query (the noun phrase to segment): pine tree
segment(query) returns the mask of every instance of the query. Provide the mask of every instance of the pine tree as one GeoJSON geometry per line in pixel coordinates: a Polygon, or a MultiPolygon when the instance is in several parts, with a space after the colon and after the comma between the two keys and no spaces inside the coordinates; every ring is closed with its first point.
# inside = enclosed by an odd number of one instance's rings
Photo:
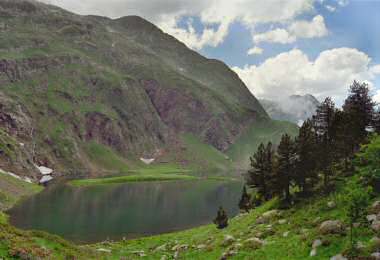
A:
{"type": "Polygon", "coordinates": [[[295,149],[295,145],[292,139],[288,134],[284,134],[281,139],[281,141],[278,147],[277,154],[277,168],[274,172],[273,181],[274,179],[274,187],[275,193],[279,195],[280,197],[284,197],[285,201],[290,202],[290,189],[294,176],[296,157],[295,149]]]}
{"type": "Polygon", "coordinates": [[[243,189],[242,196],[239,203],[239,207],[241,211],[250,212],[248,211],[252,208],[251,197],[247,192],[246,186],[244,185],[243,189]]]}
{"type": "Polygon", "coordinates": [[[223,207],[219,207],[219,209],[217,213],[217,217],[215,218],[213,222],[217,225],[217,228],[222,229],[227,227],[228,225],[228,217],[223,207]]]}
{"type": "Polygon", "coordinates": [[[295,175],[294,177],[296,185],[299,187],[303,195],[308,194],[313,185],[316,181],[317,177],[317,170],[316,155],[315,153],[317,145],[316,134],[311,120],[309,119],[304,122],[299,131],[299,134],[296,140],[296,151],[297,155],[295,175]]]}
{"type": "Polygon", "coordinates": [[[317,138],[317,147],[316,152],[317,156],[316,159],[318,169],[323,172],[325,189],[327,188],[329,183],[330,176],[332,175],[332,165],[334,161],[334,146],[333,148],[334,139],[333,124],[336,111],[335,105],[331,98],[327,97],[318,107],[316,113],[313,117],[313,128],[315,129],[317,138]]]}
{"type": "Polygon", "coordinates": [[[251,168],[248,173],[248,177],[247,184],[252,187],[256,189],[259,199],[268,200],[271,196],[271,177],[273,170],[273,157],[274,153],[271,142],[266,145],[268,146],[264,146],[264,144],[260,144],[255,154],[250,158],[251,162],[251,168]]]}
{"type": "Polygon", "coordinates": [[[349,115],[345,112],[340,110],[337,110],[334,117],[332,135],[334,136],[333,141],[334,153],[335,161],[343,160],[344,162],[345,170],[348,170],[348,164],[349,160],[353,155],[354,146],[354,142],[350,127],[350,119],[349,115]]]}
{"type": "Polygon", "coordinates": [[[369,89],[368,84],[364,83],[361,84],[356,81],[350,86],[350,93],[345,102],[343,106],[344,112],[348,114],[349,118],[349,122],[350,132],[352,136],[352,140],[354,141],[354,148],[353,153],[357,151],[361,143],[364,142],[368,134],[367,131],[367,127],[371,127],[373,123],[374,115],[374,108],[375,104],[369,94],[369,89]]]}

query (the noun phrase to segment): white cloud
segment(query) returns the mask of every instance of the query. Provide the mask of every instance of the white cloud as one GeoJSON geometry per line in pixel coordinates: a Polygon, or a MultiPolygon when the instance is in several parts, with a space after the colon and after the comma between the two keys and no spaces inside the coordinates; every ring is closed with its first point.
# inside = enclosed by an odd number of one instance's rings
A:
{"type": "Polygon", "coordinates": [[[328,31],[325,24],[324,19],[321,15],[316,15],[310,22],[302,20],[293,22],[287,29],[281,29],[279,28],[259,34],[254,35],[253,38],[254,43],[259,44],[257,43],[266,42],[285,44],[293,43],[299,38],[317,38],[325,36],[328,34],[328,31]]]}
{"type": "Polygon", "coordinates": [[[262,54],[264,50],[263,49],[256,46],[248,50],[247,54],[250,55],[260,55],[262,54]]]}
{"type": "Polygon", "coordinates": [[[94,14],[111,17],[118,17],[128,15],[138,15],[143,17],[156,24],[166,32],[173,35],[181,40],[190,47],[196,49],[200,49],[206,46],[216,46],[223,42],[228,33],[229,26],[234,22],[238,22],[250,29],[254,28],[257,24],[264,23],[282,22],[291,20],[295,17],[306,12],[313,10],[313,5],[315,0],[295,0],[289,1],[267,0],[210,0],[206,1],[202,0],[151,0],[147,1],[137,0],[56,0],[42,0],[40,1],[52,3],[80,14],[94,14]],[[196,17],[200,19],[204,27],[201,32],[197,32],[190,20],[185,28],[179,26],[179,21],[188,17],[196,17]]]}
{"type": "MultiPolygon", "coordinates": [[[[258,66],[246,66],[242,68],[237,67],[233,68],[239,75],[246,84],[252,93],[258,97],[270,99],[281,99],[293,94],[312,94],[321,100],[327,96],[331,96],[339,104],[345,98],[349,85],[355,80],[364,81],[368,82],[372,86],[371,81],[375,77],[369,66],[371,60],[366,54],[355,49],[347,48],[338,48],[321,52],[315,60],[310,60],[308,56],[299,49],[294,49],[288,52],[282,53],[272,58],[267,59],[265,62],[258,66]]],[[[377,71],[378,66],[372,67],[377,71]]]]}
{"type": "Polygon", "coordinates": [[[335,12],[336,11],[336,7],[330,5],[326,5],[325,8],[330,12],[335,12]]]}
{"type": "Polygon", "coordinates": [[[370,68],[370,72],[375,75],[379,74],[380,76],[380,63],[379,65],[375,65],[370,68]]]}
{"type": "Polygon", "coordinates": [[[380,104],[380,90],[377,90],[374,96],[373,95],[373,99],[376,103],[380,104]]]}
{"type": "Polygon", "coordinates": [[[262,42],[278,43],[285,44],[292,43],[296,41],[296,37],[292,35],[286,30],[277,28],[277,29],[265,32],[265,33],[258,34],[253,36],[253,39],[254,43],[258,44],[262,42]]]}
{"type": "Polygon", "coordinates": [[[317,38],[325,36],[328,34],[328,31],[325,24],[324,19],[321,15],[318,15],[313,18],[311,22],[305,21],[297,21],[292,24],[289,28],[290,33],[296,37],[301,38],[317,38]]]}

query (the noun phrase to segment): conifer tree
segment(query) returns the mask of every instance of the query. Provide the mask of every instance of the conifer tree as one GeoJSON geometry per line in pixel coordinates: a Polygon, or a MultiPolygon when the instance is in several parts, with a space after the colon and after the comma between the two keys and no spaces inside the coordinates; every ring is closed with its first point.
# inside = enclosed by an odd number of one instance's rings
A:
{"type": "Polygon", "coordinates": [[[246,186],[244,185],[243,189],[242,196],[239,202],[239,207],[241,211],[250,212],[248,211],[252,208],[251,197],[247,192],[246,186]]]}
{"type": "Polygon", "coordinates": [[[333,124],[336,111],[335,105],[331,98],[327,97],[318,107],[316,113],[313,117],[313,126],[316,132],[317,139],[316,160],[319,170],[323,171],[325,189],[327,188],[332,171],[332,165],[334,161],[334,137],[333,124]]]}
{"type": "Polygon", "coordinates": [[[345,102],[343,106],[344,112],[348,114],[349,120],[350,133],[355,144],[353,153],[357,151],[361,143],[366,140],[367,134],[367,127],[372,126],[374,115],[374,108],[375,104],[369,94],[369,89],[368,84],[364,83],[361,84],[356,81],[354,81],[350,88],[350,93],[345,102]]]}
{"type": "Polygon", "coordinates": [[[219,209],[217,213],[217,217],[215,218],[213,222],[217,225],[217,228],[222,229],[227,227],[228,225],[228,217],[223,207],[219,207],[219,209]]]}
{"type": "Polygon", "coordinates": [[[296,148],[297,154],[296,167],[294,179],[296,184],[300,189],[303,195],[308,194],[313,185],[316,181],[317,177],[317,170],[316,155],[315,153],[317,145],[316,134],[311,120],[309,119],[304,122],[299,131],[299,134],[296,140],[296,148]]]}
{"type": "Polygon", "coordinates": [[[267,146],[260,144],[255,154],[250,158],[251,162],[251,168],[248,173],[248,177],[247,184],[252,187],[256,189],[259,198],[256,199],[266,200],[271,197],[271,176],[273,172],[273,157],[274,153],[273,151],[272,144],[268,142],[267,146]]]}
{"type": "Polygon", "coordinates": [[[280,143],[277,150],[277,167],[274,173],[273,179],[274,181],[274,187],[275,193],[284,198],[286,202],[290,202],[290,187],[294,178],[295,164],[296,160],[295,145],[293,140],[288,134],[284,134],[281,139],[280,143]]]}

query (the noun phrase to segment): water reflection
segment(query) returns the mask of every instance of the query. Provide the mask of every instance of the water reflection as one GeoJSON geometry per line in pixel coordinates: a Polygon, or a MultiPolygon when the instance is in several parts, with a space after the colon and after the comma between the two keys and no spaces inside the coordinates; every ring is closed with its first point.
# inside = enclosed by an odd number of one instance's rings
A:
{"type": "Polygon", "coordinates": [[[108,238],[113,239],[129,238],[162,233],[193,227],[199,225],[209,223],[215,216],[218,207],[222,204],[230,216],[234,215],[238,212],[237,203],[240,197],[241,187],[240,182],[225,182],[206,180],[196,181],[150,182],[77,188],[66,185],[59,185],[47,188],[45,191],[30,198],[18,205],[9,212],[11,216],[11,223],[19,228],[43,230],[60,235],[71,240],[84,243],[101,241],[108,238]]]}

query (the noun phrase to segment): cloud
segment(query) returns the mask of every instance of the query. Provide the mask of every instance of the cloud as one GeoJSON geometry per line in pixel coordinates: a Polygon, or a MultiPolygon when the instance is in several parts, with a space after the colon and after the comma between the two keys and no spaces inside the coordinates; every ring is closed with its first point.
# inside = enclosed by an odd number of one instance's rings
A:
{"type": "Polygon", "coordinates": [[[330,12],[335,12],[336,11],[336,7],[329,5],[325,5],[325,8],[330,12]]]}
{"type": "Polygon", "coordinates": [[[80,14],[94,14],[116,18],[117,17],[129,15],[138,15],[143,17],[154,23],[166,32],[176,37],[193,49],[201,49],[206,46],[218,46],[225,38],[228,34],[230,25],[235,22],[241,23],[246,27],[250,29],[261,23],[271,23],[282,22],[294,19],[296,16],[313,10],[315,0],[295,0],[289,1],[267,0],[238,0],[234,1],[228,0],[152,0],[148,1],[136,0],[54,0],[40,0],[51,3],[80,14]],[[203,27],[200,31],[196,31],[190,18],[188,17],[198,17],[202,23],[203,27]],[[180,26],[178,22],[188,19],[186,26],[180,26]]]}
{"type": "Polygon", "coordinates": [[[248,50],[247,54],[250,55],[261,55],[263,53],[263,49],[256,46],[248,50]]]}
{"type": "Polygon", "coordinates": [[[295,21],[286,29],[281,29],[279,28],[259,34],[254,35],[253,38],[254,43],[258,44],[262,42],[278,43],[282,44],[286,44],[293,43],[299,38],[317,38],[325,36],[328,34],[328,31],[325,24],[324,19],[321,15],[316,15],[310,22],[305,20],[295,21]]]}
{"type": "Polygon", "coordinates": [[[305,21],[297,21],[292,24],[289,28],[290,33],[296,37],[301,38],[317,38],[325,36],[328,34],[328,31],[325,24],[324,19],[321,15],[318,15],[313,18],[311,22],[305,21]]]}
{"type": "Polygon", "coordinates": [[[377,90],[374,96],[373,95],[373,100],[378,104],[380,104],[380,90],[377,90]]]}
{"type": "Polygon", "coordinates": [[[253,40],[255,44],[258,44],[263,42],[278,43],[285,44],[292,43],[296,41],[296,37],[290,34],[286,29],[277,29],[265,32],[260,34],[254,35],[253,40]]]}
{"type": "Polygon", "coordinates": [[[265,62],[258,66],[253,65],[242,68],[236,67],[233,68],[245,83],[253,94],[260,98],[273,99],[278,99],[285,98],[291,95],[296,94],[302,95],[307,94],[312,94],[321,100],[327,96],[331,96],[339,104],[345,98],[349,85],[355,80],[364,81],[368,82],[372,86],[371,82],[374,78],[374,72],[379,69],[378,65],[369,68],[371,60],[366,54],[356,49],[348,48],[338,48],[321,52],[315,60],[310,60],[308,56],[299,49],[294,49],[288,52],[282,53],[272,58],[267,59],[265,62]]]}

